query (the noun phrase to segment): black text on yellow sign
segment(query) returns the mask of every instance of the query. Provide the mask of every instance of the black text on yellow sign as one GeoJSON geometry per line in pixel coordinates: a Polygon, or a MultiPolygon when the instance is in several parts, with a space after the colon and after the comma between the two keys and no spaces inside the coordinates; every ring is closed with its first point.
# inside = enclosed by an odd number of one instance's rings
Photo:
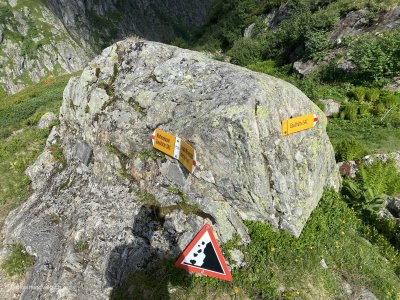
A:
{"type": "Polygon", "coordinates": [[[171,134],[166,132],[159,129],[156,129],[152,135],[153,145],[154,148],[178,160],[188,171],[192,173],[195,169],[196,165],[196,152],[194,148],[187,142],[171,134]]]}
{"type": "Polygon", "coordinates": [[[318,121],[318,119],[316,115],[312,113],[309,114],[289,119],[282,121],[282,135],[286,136],[287,135],[291,134],[308,129],[313,128],[316,124],[318,121]]]}

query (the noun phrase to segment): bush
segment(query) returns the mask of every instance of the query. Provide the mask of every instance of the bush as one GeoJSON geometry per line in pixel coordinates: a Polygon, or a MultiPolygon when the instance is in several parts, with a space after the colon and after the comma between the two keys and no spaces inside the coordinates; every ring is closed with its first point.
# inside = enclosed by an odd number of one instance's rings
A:
{"type": "Polygon", "coordinates": [[[366,117],[364,116],[370,116],[373,108],[372,104],[367,102],[362,102],[358,104],[359,108],[359,112],[360,116],[366,117]]]}
{"type": "Polygon", "coordinates": [[[390,31],[382,33],[378,35],[367,34],[360,37],[351,45],[349,53],[352,61],[354,62],[357,67],[358,76],[365,81],[370,81],[370,80],[378,82],[384,78],[388,78],[395,75],[398,72],[400,64],[400,30],[396,30],[391,32],[390,31]]]}
{"type": "Polygon", "coordinates": [[[327,32],[323,31],[310,31],[312,32],[308,33],[305,39],[305,48],[306,52],[309,57],[313,57],[316,53],[325,49],[328,48],[329,44],[329,35],[327,32]]]}
{"type": "Polygon", "coordinates": [[[361,86],[357,86],[357,87],[352,88],[350,92],[350,96],[356,100],[356,101],[360,102],[364,101],[366,94],[366,90],[365,88],[361,86]]]}
{"type": "Polygon", "coordinates": [[[248,38],[244,38],[236,41],[233,46],[228,52],[227,54],[232,57],[231,62],[235,64],[243,66],[251,64],[261,60],[263,52],[263,45],[260,41],[253,39],[248,38]]]}
{"type": "Polygon", "coordinates": [[[266,73],[264,74],[274,75],[276,72],[276,63],[272,60],[267,60],[265,61],[257,62],[253,64],[247,66],[247,68],[253,71],[257,72],[266,73]]]}
{"type": "Polygon", "coordinates": [[[398,93],[396,93],[385,91],[381,97],[380,100],[380,102],[384,104],[386,108],[393,108],[399,106],[400,106],[400,94],[398,93]]]}
{"type": "Polygon", "coordinates": [[[28,253],[22,244],[14,244],[12,247],[10,256],[8,257],[2,265],[2,268],[8,276],[13,276],[17,275],[19,276],[24,274],[27,268],[33,265],[35,261],[35,257],[28,254],[28,253]]]}
{"type": "Polygon", "coordinates": [[[342,193],[349,204],[365,222],[372,226],[380,233],[387,238],[390,243],[399,250],[400,244],[400,225],[396,221],[380,217],[377,213],[382,207],[386,195],[395,195],[400,193],[400,180],[399,182],[400,173],[397,169],[394,161],[390,160],[385,163],[378,160],[369,165],[363,164],[361,165],[356,179],[345,178],[342,193]]]}
{"type": "Polygon", "coordinates": [[[335,146],[335,156],[337,161],[347,161],[357,159],[366,156],[369,152],[368,148],[360,141],[353,138],[351,139],[344,139],[335,146]]]}
{"type": "Polygon", "coordinates": [[[375,102],[379,99],[381,93],[380,89],[374,88],[370,88],[372,89],[367,89],[365,95],[365,99],[370,102],[374,103],[375,102]]]}
{"type": "Polygon", "coordinates": [[[354,121],[357,120],[358,110],[359,108],[358,103],[354,102],[349,102],[344,106],[344,110],[343,110],[345,118],[350,121],[354,121]]]}

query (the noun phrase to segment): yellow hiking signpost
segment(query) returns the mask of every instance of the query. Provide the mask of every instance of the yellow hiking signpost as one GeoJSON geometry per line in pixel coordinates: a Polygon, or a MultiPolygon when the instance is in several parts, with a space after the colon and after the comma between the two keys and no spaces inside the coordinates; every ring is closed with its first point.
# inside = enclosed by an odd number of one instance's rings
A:
{"type": "Polygon", "coordinates": [[[187,142],[178,137],[166,132],[159,129],[156,129],[151,137],[153,142],[153,147],[158,150],[176,159],[191,173],[194,171],[197,164],[196,157],[196,152],[194,148],[187,142]]]}
{"type": "Polygon", "coordinates": [[[194,167],[196,166],[195,155],[195,151],[193,147],[188,143],[185,141],[181,141],[179,160],[186,169],[190,172],[194,171],[194,167]]]}
{"type": "Polygon", "coordinates": [[[311,113],[309,114],[289,119],[282,121],[282,135],[285,136],[291,134],[308,129],[313,128],[316,124],[318,122],[318,118],[315,114],[311,113]]]}
{"type": "Polygon", "coordinates": [[[154,134],[153,147],[158,150],[168,155],[173,157],[174,153],[176,137],[173,135],[158,129],[154,132],[154,134]]]}

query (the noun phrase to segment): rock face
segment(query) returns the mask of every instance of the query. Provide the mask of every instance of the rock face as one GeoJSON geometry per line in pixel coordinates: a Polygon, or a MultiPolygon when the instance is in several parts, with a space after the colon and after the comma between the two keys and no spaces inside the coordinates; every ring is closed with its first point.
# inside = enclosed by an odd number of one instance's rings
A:
{"type": "Polygon", "coordinates": [[[208,10],[212,4],[212,0],[136,0],[115,1],[101,0],[44,0],[48,6],[62,21],[74,38],[99,45],[99,37],[109,45],[109,40],[116,40],[134,34],[147,39],[159,41],[168,41],[183,33],[188,29],[202,25],[206,19],[208,10]]]}
{"type": "Polygon", "coordinates": [[[3,230],[6,244],[21,243],[37,258],[26,285],[57,287],[52,289],[23,290],[23,299],[86,298],[107,299],[114,286],[120,283],[132,272],[144,268],[161,257],[176,258],[205,223],[211,223],[221,244],[238,234],[244,242],[250,242],[243,220],[256,220],[270,223],[278,229],[285,229],[298,236],[326,186],[339,187],[339,177],[332,148],[325,130],[326,119],[322,111],[295,87],[281,80],[222,62],[214,61],[202,54],[158,43],[129,39],[109,47],[84,70],[80,78],[71,79],[64,93],[60,125],[54,127],[48,139],[46,150],[28,171],[35,192],[27,201],[9,215],[3,230]],[[150,135],[157,128],[173,133],[190,142],[196,149],[200,166],[191,175],[175,160],[152,150],[150,135]],[[315,128],[285,137],[281,134],[281,120],[313,112],[321,119],[315,128]],[[58,157],[56,149],[62,149],[65,160],[58,157]]]}
{"type": "Polygon", "coordinates": [[[115,1],[99,0],[54,0],[36,1],[0,0],[0,96],[3,90],[8,94],[13,94],[51,74],[56,75],[82,70],[89,60],[93,58],[95,54],[118,39],[132,35],[136,35],[158,41],[169,41],[192,28],[204,24],[212,0],[201,1],[195,0],[140,1],[134,0],[115,1]]]}
{"type": "Polygon", "coordinates": [[[8,94],[14,94],[30,84],[39,82],[42,78],[52,74],[56,75],[73,72],[83,69],[93,54],[93,52],[88,45],[77,42],[71,37],[62,23],[49,9],[36,1],[28,1],[18,4],[18,1],[10,1],[10,4],[4,0],[0,0],[0,95],[3,90],[8,94]]]}

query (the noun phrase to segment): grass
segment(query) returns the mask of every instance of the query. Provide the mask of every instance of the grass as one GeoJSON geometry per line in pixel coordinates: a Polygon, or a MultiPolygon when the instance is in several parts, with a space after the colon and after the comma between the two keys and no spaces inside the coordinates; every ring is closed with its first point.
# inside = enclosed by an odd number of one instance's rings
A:
{"type": "Polygon", "coordinates": [[[19,276],[24,274],[27,268],[33,265],[35,261],[35,257],[28,254],[25,248],[20,244],[13,244],[11,250],[11,252],[8,258],[2,263],[2,268],[8,276],[15,276],[15,275],[19,276]]]}
{"type": "Polygon", "coordinates": [[[64,155],[63,150],[61,145],[57,143],[50,145],[49,149],[52,155],[56,161],[60,163],[62,167],[65,167],[66,163],[66,160],[64,155]]]}
{"type": "Polygon", "coordinates": [[[71,75],[57,78],[51,77],[12,96],[2,96],[0,100],[1,105],[0,112],[0,174],[3,174],[0,178],[0,226],[9,212],[27,198],[30,192],[29,188],[30,180],[25,174],[25,169],[32,164],[43,151],[47,137],[50,132],[51,128],[43,129],[39,129],[35,127],[41,116],[48,111],[58,114],[62,99],[63,91],[71,75]]]}
{"type": "Polygon", "coordinates": [[[75,251],[79,253],[86,253],[89,249],[89,243],[87,241],[83,240],[77,240],[79,241],[75,242],[74,247],[75,251]]]}
{"type": "Polygon", "coordinates": [[[400,260],[398,252],[378,233],[368,230],[355,213],[337,193],[328,190],[312,215],[299,239],[283,231],[275,232],[271,226],[257,222],[246,222],[252,242],[245,246],[232,245],[228,243],[222,246],[225,257],[229,257],[228,249],[238,248],[244,253],[246,266],[232,272],[233,282],[226,282],[207,277],[198,277],[173,267],[173,260],[160,261],[146,270],[135,273],[120,287],[114,289],[111,299],[126,299],[145,294],[152,298],[192,299],[199,297],[206,299],[225,299],[230,297],[234,299],[328,299],[343,297],[340,287],[342,281],[346,281],[355,289],[367,287],[380,299],[395,299],[400,296],[400,282],[399,278],[400,260]],[[320,263],[323,258],[329,268],[323,268],[320,263]]]}
{"type": "Polygon", "coordinates": [[[328,124],[327,131],[332,143],[336,144],[343,140],[355,139],[360,141],[374,153],[387,153],[400,150],[400,129],[380,122],[380,118],[375,118],[371,117],[369,118],[360,118],[353,122],[339,119],[332,119],[328,124]]]}
{"type": "Polygon", "coordinates": [[[0,109],[0,138],[4,138],[10,135],[14,131],[23,127],[24,123],[28,123],[28,125],[34,125],[46,111],[51,111],[58,114],[59,108],[61,104],[63,91],[71,75],[67,75],[56,78],[50,77],[42,81],[38,84],[30,87],[12,96],[7,96],[3,95],[0,99],[1,106],[0,109]]]}

